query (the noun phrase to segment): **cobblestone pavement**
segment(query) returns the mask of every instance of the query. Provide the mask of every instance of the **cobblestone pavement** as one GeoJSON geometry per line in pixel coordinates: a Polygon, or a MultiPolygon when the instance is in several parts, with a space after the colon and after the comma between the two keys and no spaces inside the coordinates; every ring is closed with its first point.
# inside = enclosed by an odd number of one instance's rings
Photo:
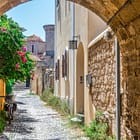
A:
{"type": "Polygon", "coordinates": [[[0,140],[86,140],[88,139],[84,137],[82,132],[76,130],[76,131],[71,128],[67,127],[67,122],[65,118],[65,120],[55,111],[50,108],[46,107],[44,102],[40,100],[39,96],[29,94],[29,90],[21,87],[19,87],[19,90],[15,90],[16,100],[18,107],[17,111],[15,113],[15,117],[11,125],[7,126],[2,136],[0,136],[0,140]]]}

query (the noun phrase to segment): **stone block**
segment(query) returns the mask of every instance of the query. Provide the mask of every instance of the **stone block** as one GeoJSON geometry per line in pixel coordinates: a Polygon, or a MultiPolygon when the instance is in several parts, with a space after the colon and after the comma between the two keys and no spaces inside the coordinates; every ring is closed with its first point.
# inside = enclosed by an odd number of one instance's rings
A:
{"type": "Polygon", "coordinates": [[[120,38],[120,40],[128,40],[126,39],[130,37],[129,36],[128,31],[124,28],[123,27],[118,29],[118,34],[120,38]]]}
{"type": "Polygon", "coordinates": [[[128,23],[136,17],[136,15],[140,14],[134,9],[134,8],[130,3],[129,5],[123,8],[124,9],[120,11],[119,15],[124,22],[127,23],[128,23]],[[130,11],[131,11],[131,12],[130,13],[130,11]]]}
{"type": "Polygon", "coordinates": [[[140,68],[135,68],[134,71],[136,76],[139,76],[140,74],[140,68]]]}
{"type": "Polygon", "coordinates": [[[129,32],[130,36],[132,36],[136,35],[136,33],[135,29],[133,25],[129,25],[127,28],[127,29],[129,32]]]}
{"type": "Polygon", "coordinates": [[[138,50],[139,52],[140,50],[140,37],[137,37],[136,40],[136,47],[138,50]]]}
{"type": "Polygon", "coordinates": [[[140,7],[139,9],[140,5],[139,0],[133,0],[132,6],[134,7],[138,14],[139,12],[140,14],[140,7]]]}
{"type": "Polygon", "coordinates": [[[133,23],[134,28],[135,26],[136,33],[140,34],[140,19],[138,17],[133,23]]]}

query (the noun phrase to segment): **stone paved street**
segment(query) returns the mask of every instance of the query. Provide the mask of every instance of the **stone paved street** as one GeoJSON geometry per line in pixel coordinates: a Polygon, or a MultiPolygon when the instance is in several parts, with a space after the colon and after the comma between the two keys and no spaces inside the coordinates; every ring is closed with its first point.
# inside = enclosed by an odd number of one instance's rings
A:
{"type": "Polygon", "coordinates": [[[77,130],[76,131],[68,127],[66,119],[65,120],[55,111],[50,108],[45,107],[45,103],[41,101],[39,97],[38,96],[29,94],[29,90],[21,87],[19,87],[18,91],[16,88],[15,93],[16,97],[16,101],[18,104],[18,110],[16,111],[14,120],[11,125],[6,127],[4,133],[0,138],[0,140],[87,140],[87,138],[81,136],[83,135],[81,131],[77,130]]]}

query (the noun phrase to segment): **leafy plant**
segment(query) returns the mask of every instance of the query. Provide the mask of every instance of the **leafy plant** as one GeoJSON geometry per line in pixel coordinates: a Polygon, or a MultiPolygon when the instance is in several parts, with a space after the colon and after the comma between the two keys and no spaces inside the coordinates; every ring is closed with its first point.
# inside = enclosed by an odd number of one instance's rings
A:
{"type": "Polygon", "coordinates": [[[0,78],[6,80],[11,79],[24,81],[23,80],[31,74],[29,73],[33,66],[33,62],[29,57],[29,52],[26,52],[26,50],[24,46],[25,44],[24,35],[23,35],[21,27],[15,22],[10,18],[9,18],[6,15],[0,16],[0,78]]]}
{"type": "Polygon", "coordinates": [[[1,111],[0,114],[0,133],[2,133],[6,125],[6,115],[4,111],[1,111]]]}
{"type": "Polygon", "coordinates": [[[52,107],[62,114],[64,115],[69,114],[70,111],[69,110],[68,104],[64,101],[63,101],[59,98],[53,95],[52,91],[54,91],[52,89],[48,89],[42,94],[41,99],[47,103],[47,105],[48,105],[52,107]]]}
{"type": "Polygon", "coordinates": [[[112,136],[108,136],[107,133],[108,125],[109,124],[98,121],[99,117],[103,116],[102,115],[102,114],[101,112],[97,112],[96,115],[95,119],[89,126],[85,126],[84,129],[85,132],[88,137],[92,140],[115,140],[112,136]]]}

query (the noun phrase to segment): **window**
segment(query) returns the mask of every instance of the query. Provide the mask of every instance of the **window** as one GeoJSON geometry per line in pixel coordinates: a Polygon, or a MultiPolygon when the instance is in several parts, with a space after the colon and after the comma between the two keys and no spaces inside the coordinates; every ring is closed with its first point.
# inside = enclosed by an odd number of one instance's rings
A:
{"type": "Polygon", "coordinates": [[[65,1],[65,16],[67,16],[67,1],[65,1]]]}
{"type": "Polygon", "coordinates": [[[60,0],[56,0],[56,7],[59,7],[60,3],[60,0]]]}
{"type": "Polygon", "coordinates": [[[57,76],[58,76],[57,72],[58,66],[57,67],[57,63],[56,61],[55,68],[55,80],[59,79],[58,78],[57,76]]]}
{"type": "Polygon", "coordinates": [[[32,47],[31,50],[32,48],[32,53],[34,53],[34,45],[32,45],[32,47]]]}
{"type": "Polygon", "coordinates": [[[60,5],[60,1],[58,0],[56,2],[56,6],[57,12],[58,22],[61,18],[61,12],[60,5]]]}
{"type": "Polygon", "coordinates": [[[59,58],[57,62],[58,66],[58,81],[60,77],[60,75],[59,77],[60,73],[60,61],[59,58]]]}
{"type": "Polygon", "coordinates": [[[56,13],[57,19],[59,23],[59,28],[61,33],[61,7],[60,0],[57,0],[56,3],[56,10],[57,12],[56,13]]]}
{"type": "Polygon", "coordinates": [[[64,72],[65,68],[64,70],[65,66],[64,68],[65,60],[64,55],[62,55],[62,77],[66,76],[63,74],[65,74],[64,72]]]}
{"type": "Polygon", "coordinates": [[[68,73],[68,52],[69,51],[65,50],[64,63],[64,76],[67,77],[68,73]]]}
{"type": "Polygon", "coordinates": [[[59,80],[59,74],[60,70],[59,72],[60,66],[59,62],[60,64],[59,58],[56,63],[55,70],[55,80],[59,80]]]}

